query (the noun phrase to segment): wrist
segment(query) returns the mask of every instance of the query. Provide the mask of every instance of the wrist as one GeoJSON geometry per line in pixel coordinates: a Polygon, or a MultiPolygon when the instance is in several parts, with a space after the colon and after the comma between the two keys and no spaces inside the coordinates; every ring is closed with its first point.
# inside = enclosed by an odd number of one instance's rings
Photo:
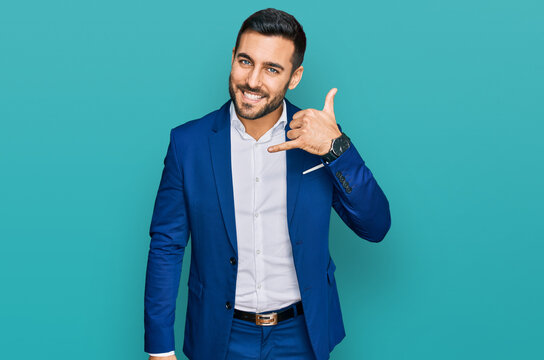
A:
{"type": "Polygon", "coordinates": [[[321,157],[327,164],[333,161],[337,158],[350,147],[351,143],[350,138],[346,134],[342,132],[339,136],[331,140],[331,145],[329,151],[325,154],[321,155],[321,157]]]}

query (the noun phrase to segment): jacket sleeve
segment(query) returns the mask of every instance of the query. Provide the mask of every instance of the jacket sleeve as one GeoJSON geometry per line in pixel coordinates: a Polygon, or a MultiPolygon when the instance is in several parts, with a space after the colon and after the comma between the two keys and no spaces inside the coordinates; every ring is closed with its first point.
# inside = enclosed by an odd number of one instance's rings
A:
{"type": "Polygon", "coordinates": [[[149,233],[151,238],[148,256],[146,275],[144,309],[145,344],[144,351],[150,353],[165,353],[175,349],[174,326],[176,302],[180,279],[183,257],[190,233],[183,188],[183,177],[181,169],[176,158],[176,147],[173,135],[173,130],[170,130],[170,141],[164,161],[164,166],[155,202],[149,233]]]}
{"type": "Polygon", "coordinates": [[[360,237],[372,242],[382,241],[391,226],[391,218],[388,200],[372,174],[352,142],[350,147],[336,159],[328,164],[322,161],[333,177],[334,188],[332,206],[346,225],[360,237]]]}

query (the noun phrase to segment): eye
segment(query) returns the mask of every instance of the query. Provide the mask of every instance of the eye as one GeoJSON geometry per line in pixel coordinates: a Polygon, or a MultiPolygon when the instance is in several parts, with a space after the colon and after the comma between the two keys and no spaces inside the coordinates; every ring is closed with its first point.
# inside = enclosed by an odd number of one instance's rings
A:
{"type": "Polygon", "coordinates": [[[240,60],[240,64],[241,63],[245,65],[249,65],[251,63],[247,60],[245,59],[241,59],[243,60],[240,60]]]}
{"type": "Polygon", "coordinates": [[[268,68],[268,69],[270,72],[275,74],[276,73],[280,73],[274,68],[268,68]]]}

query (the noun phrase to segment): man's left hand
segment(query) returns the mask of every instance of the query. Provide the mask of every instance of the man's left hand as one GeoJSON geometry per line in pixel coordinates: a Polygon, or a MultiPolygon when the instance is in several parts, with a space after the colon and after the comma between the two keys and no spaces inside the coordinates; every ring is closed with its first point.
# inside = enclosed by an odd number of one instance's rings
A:
{"type": "Polygon", "coordinates": [[[268,152],[274,152],[296,148],[299,148],[313,154],[319,155],[323,155],[329,152],[332,139],[339,137],[342,134],[339,129],[336,122],[334,112],[334,99],[337,89],[333,88],[328,93],[325,100],[325,104],[322,111],[314,109],[307,109],[299,111],[293,115],[293,119],[290,123],[291,130],[288,131],[286,135],[290,140],[268,148],[268,152]]]}

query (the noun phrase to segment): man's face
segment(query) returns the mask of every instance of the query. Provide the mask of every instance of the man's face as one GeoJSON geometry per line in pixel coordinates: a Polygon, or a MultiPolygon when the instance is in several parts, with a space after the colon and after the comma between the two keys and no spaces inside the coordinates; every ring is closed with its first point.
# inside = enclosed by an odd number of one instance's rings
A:
{"type": "Polygon", "coordinates": [[[279,36],[266,36],[252,30],[248,30],[241,35],[236,55],[233,51],[231,72],[229,78],[229,92],[237,113],[240,117],[251,120],[260,118],[275,110],[280,106],[288,88],[293,89],[298,83],[302,74],[302,65],[291,75],[292,67],[291,58],[294,52],[294,45],[292,41],[279,36]]]}

